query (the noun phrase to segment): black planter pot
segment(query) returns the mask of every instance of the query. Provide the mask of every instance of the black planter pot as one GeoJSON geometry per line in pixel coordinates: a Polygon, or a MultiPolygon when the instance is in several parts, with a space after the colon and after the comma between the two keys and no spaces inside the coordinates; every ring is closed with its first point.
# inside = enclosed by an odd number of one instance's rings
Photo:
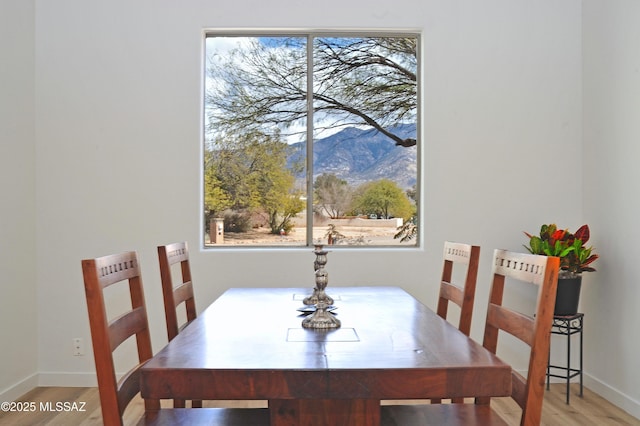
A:
{"type": "Polygon", "coordinates": [[[554,312],[554,315],[561,316],[568,316],[577,314],[581,287],[582,275],[569,278],[558,278],[558,282],[556,300],[554,312]]]}

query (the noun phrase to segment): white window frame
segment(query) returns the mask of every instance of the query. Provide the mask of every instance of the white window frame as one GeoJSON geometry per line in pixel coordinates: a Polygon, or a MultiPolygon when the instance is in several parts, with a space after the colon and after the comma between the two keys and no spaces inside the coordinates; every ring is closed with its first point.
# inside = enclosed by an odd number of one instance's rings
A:
{"type": "MultiPolygon", "coordinates": [[[[417,108],[416,115],[416,137],[417,141],[416,168],[416,217],[418,231],[414,240],[416,244],[404,245],[336,245],[331,248],[355,250],[356,249],[374,250],[387,249],[395,251],[402,250],[421,249],[424,230],[424,222],[422,198],[422,185],[423,147],[424,141],[422,135],[422,72],[423,68],[422,55],[422,33],[418,30],[315,30],[311,31],[299,30],[245,29],[226,29],[224,30],[207,30],[203,32],[203,54],[201,94],[201,133],[200,212],[201,216],[200,223],[204,224],[204,168],[203,170],[205,121],[204,83],[206,71],[204,61],[206,53],[206,39],[210,37],[306,37],[308,46],[312,46],[313,39],[319,37],[415,37],[417,41],[416,48],[416,60],[418,65],[416,71],[417,80],[416,101],[417,108]]],[[[307,212],[313,212],[313,146],[314,142],[313,113],[313,97],[307,97],[307,104],[308,115],[306,133],[306,166],[307,212]]],[[[313,214],[306,214],[306,241],[304,245],[225,245],[218,247],[206,246],[204,242],[205,228],[201,229],[202,246],[205,250],[220,249],[229,249],[233,250],[244,249],[307,249],[314,246],[313,235],[313,214]]],[[[307,49],[307,75],[313,75],[313,49],[307,49]]],[[[307,93],[313,93],[313,78],[307,78],[307,93]]]]}

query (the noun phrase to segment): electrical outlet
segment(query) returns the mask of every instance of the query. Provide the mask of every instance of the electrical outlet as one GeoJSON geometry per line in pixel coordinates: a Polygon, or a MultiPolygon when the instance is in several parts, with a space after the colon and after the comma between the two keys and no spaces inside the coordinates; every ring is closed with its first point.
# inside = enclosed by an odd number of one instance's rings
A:
{"type": "Polygon", "coordinates": [[[76,356],[83,356],[84,354],[84,346],[83,339],[81,338],[74,338],[73,341],[73,355],[76,356]]]}

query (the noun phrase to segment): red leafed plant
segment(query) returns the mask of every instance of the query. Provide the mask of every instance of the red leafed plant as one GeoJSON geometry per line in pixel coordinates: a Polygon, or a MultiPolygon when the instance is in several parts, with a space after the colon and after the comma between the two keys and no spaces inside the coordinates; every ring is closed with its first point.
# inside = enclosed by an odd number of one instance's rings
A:
{"type": "Polygon", "coordinates": [[[559,257],[561,262],[560,266],[562,271],[571,274],[578,274],[584,272],[590,272],[596,270],[590,265],[600,257],[593,252],[593,247],[587,247],[586,244],[590,237],[590,231],[588,225],[582,225],[574,234],[566,230],[559,230],[555,224],[544,225],[541,228],[539,236],[524,232],[529,239],[529,246],[524,246],[530,253],[535,254],[559,257]]]}

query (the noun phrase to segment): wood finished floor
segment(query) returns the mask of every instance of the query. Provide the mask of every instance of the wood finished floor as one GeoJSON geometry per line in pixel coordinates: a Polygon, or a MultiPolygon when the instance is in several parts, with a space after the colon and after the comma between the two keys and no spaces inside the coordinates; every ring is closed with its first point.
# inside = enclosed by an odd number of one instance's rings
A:
{"type": "MultiPolygon", "coordinates": [[[[98,392],[96,388],[39,387],[29,392],[16,401],[27,402],[34,402],[37,408],[35,412],[23,413],[9,412],[0,412],[0,425],[15,426],[31,426],[42,425],[53,426],[102,425],[98,392]],[[84,403],[84,412],[56,412],[40,410],[40,403],[50,403],[55,407],[55,402],[84,403]]],[[[579,397],[579,384],[572,385],[570,405],[565,404],[565,388],[563,384],[552,384],[550,390],[546,392],[541,426],[579,426],[640,425],[640,420],[636,419],[589,390],[585,388],[583,397],[579,397]]],[[[492,400],[493,407],[501,414],[504,419],[515,425],[519,422],[520,410],[510,398],[496,398],[492,400]]],[[[136,398],[127,409],[125,416],[125,425],[136,425],[143,412],[142,401],[136,398]]],[[[204,406],[263,407],[267,404],[262,401],[205,401],[204,406]]]]}

